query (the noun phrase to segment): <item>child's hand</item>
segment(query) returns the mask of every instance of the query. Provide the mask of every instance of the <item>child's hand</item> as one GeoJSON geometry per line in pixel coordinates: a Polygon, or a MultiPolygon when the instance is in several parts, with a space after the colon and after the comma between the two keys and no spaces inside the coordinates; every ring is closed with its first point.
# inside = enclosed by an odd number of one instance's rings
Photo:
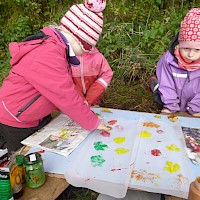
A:
{"type": "Polygon", "coordinates": [[[111,129],[109,127],[105,126],[104,121],[103,123],[103,118],[102,118],[98,116],[98,117],[100,120],[99,124],[97,128],[99,130],[109,131],[111,129]]]}
{"type": "Polygon", "coordinates": [[[192,116],[199,117],[200,117],[200,113],[196,113],[192,114],[192,116]]]}
{"type": "Polygon", "coordinates": [[[172,113],[172,112],[165,108],[164,107],[161,111],[161,113],[168,113],[168,114],[172,113]]]}

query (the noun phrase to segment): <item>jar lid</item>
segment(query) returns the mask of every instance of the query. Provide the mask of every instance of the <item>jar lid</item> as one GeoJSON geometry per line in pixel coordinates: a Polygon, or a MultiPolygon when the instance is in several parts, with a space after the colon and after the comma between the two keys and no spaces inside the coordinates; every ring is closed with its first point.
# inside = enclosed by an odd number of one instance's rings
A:
{"type": "Polygon", "coordinates": [[[16,162],[19,166],[22,165],[23,165],[24,161],[24,155],[22,154],[18,154],[20,155],[16,155],[16,162]]]}
{"type": "Polygon", "coordinates": [[[36,164],[42,161],[41,155],[37,152],[32,153],[28,154],[24,157],[24,164],[30,165],[35,164],[36,164]]]}

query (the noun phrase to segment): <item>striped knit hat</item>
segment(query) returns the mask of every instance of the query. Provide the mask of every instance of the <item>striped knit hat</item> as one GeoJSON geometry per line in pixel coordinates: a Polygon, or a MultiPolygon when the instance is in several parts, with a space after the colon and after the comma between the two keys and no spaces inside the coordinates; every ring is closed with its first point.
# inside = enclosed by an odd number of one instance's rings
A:
{"type": "Polygon", "coordinates": [[[194,8],[190,10],[189,10],[184,19],[181,23],[178,40],[179,42],[179,47],[182,48],[191,48],[200,49],[200,8],[194,8]]]}
{"type": "Polygon", "coordinates": [[[69,9],[61,20],[60,22],[60,26],[64,27],[64,29],[73,35],[79,42],[84,51],[88,51],[92,49],[97,43],[103,27],[103,16],[102,12],[105,8],[106,4],[106,0],[85,0],[84,4],[80,4],[74,5],[69,9]]]}

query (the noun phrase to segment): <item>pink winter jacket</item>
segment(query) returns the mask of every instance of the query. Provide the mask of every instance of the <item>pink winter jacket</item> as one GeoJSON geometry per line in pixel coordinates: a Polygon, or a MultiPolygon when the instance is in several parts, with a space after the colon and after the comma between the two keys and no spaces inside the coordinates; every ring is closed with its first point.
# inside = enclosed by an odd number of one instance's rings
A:
{"type": "Polygon", "coordinates": [[[106,90],[108,85],[109,85],[113,75],[113,72],[104,56],[97,50],[99,49],[94,48],[92,52],[85,53],[81,56],[77,56],[80,61],[80,66],[78,66],[72,67],[72,72],[73,80],[81,96],[91,105],[98,105],[101,99],[101,98],[106,90]]]}
{"type": "Polygon", "coordinates": [[[71,75],[71,71],[68,64],[66,56],[66,47],[59,35],[58,35],[50,28],[46,27],[42,30],[45,34],[50,36],[48,39],[36,40],[18,43],[14,42],[10,44],[10,52],[12,58],[10,62],[12,68],[8,76],[4,81],[1,89],[0,90],[0,122],[6,125],[21,128],[25,128],[38,126],[40,120],[52,112],[53,110],[58,109],[67,115],[85,129],[90,131],[96,129],[99,123],[99,119],[98,118],[83,101],[82,97],[80,96],[75,88],[71,75]],[[28,106],[31,101],[34,101],[30,106],[28,106]]]}

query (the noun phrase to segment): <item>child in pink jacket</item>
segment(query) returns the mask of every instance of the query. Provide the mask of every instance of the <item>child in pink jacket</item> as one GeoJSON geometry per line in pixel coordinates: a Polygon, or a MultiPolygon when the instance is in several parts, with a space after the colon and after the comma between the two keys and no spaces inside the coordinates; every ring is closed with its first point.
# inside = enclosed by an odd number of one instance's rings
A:
{"type": "Polygon", "coordinates": [[[80,62],[80,66],[72,67],[72,74],[73,80],[79,93],[84,99],[86,104],[93,106],[94,105],[98,105],[112,78],[113,74],[113,72],[104,56],[99,52],[97,48],[93,48],[91,52],[87,52],[80,56],[77,56],[80,62]]]}
{"type": "Polygon", "coordinates": [[[3,84],[0,90],[0,146],[5,141],[9,152],[15,151],[21,147],[21,141],[46,125],[51,119],[51,112],[57,109],[64,113],[86,130],[91,131],[98,129],[108,130],[108,127],[105,126],[102,119],[97,116],[83,100],[76,89],[71,74],[71,65],[78,59],[73,55],[80,55],[91,50],[97,43],[103,27],[103,16],[101,11],[105,8],[106,3],[105,0],[89,2],[86,0],[83,4],[73,5],[66,13],[63,17],[59,26],[55,27],[45,27],[36,35],[28,37],[24,42],[12,42],[9,47],[11,57],[10,64],[12,68],[7,78],[4,79],[3,84]]]}

